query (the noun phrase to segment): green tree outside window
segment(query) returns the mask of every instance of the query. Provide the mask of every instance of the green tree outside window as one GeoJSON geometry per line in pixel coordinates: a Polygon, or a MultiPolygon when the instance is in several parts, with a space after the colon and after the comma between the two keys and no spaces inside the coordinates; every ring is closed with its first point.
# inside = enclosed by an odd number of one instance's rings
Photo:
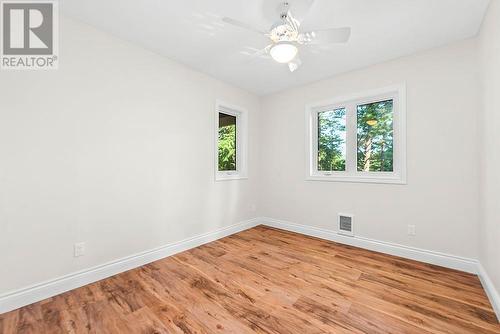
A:
{"type": "Polygon", "coordinates": [[[367,172],[377,171],[382,172],[393,172],[393,100],[388,100],[379,102],[361,105],[357,106],[357,170],[367,172]]]}
{"type": "Polygon", "coordinates": [[[345,171],[346,166],[346,109],[344,108],[328,111],[318,113],[318,171],[345,171]]]}
{"type": "Polygon", "coordinates": [[[237,151],[236,120],[236,116],[219,113],[219,122],[218,145],[218,171],[233,171],[237,170],[237,151]]]}

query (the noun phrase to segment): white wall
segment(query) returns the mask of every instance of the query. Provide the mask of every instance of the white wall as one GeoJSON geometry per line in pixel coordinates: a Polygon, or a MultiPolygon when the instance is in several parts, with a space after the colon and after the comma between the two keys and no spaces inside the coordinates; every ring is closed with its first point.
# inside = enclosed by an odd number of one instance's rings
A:
{"type": "Polygon", "coordinates": [[[488,274],[496,287],[497,293],[500,294],[500,33],[500,1],[496,0],[491,3],[489,11],[484,21],[480,37],[482,73],[483,105],[484,110],[481,124],[482,142],[481,197],[482,221],[480,235],[480,259],[488,274]]]}
{"type": "Polygon", "coordinates": [[[250,207],[257,197],[255,182],[258,163],[258,115],[260,104],[258,97],[227,85],[154,54],[81,24],[63,18],[61,25],[61,53],[59,70],[46,72],[0,72],[0,294],[159,246],[220,228],[256,216],[250,207]],[[248,108],[251,139],[249,146],[249,180],[214,183],[213,145],[214,111],[216,98],[248,108]],[[73,243],[86,241],[87,254],[79,258],[73,258],[73,243]]]}
{"type": "Polygon", "coordinates": [[[335,226],[338,212],[355,214],[356,232],[359,236],[472,258],[477,258],[478,236],[478,120],[480,96],[477,55],[477,40],[467,40],[453,45],[384,63],[267,97],[262,102],[262,148],[261,157],[263,176],[260,206],[263,215],[273,218],[333,230],[335,226]],[[407,127],[408,185],[369,184],[305,181],[305,139],[304,112],[306,104],[401,83],[407,83],[407,127]],[[407,236],[407,224],[416,224],[416,237],[407,236]]]}

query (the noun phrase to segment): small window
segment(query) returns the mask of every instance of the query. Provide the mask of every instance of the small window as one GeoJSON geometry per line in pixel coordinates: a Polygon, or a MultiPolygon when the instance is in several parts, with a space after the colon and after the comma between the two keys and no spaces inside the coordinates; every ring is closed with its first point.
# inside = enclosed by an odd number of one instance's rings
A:
{"type": "Polygon", "coordinates": [[[307,123],[307,160],[307,179],[312,180],[360,182],[406,183],[406,167],[405,108],[405,85],[398,87],[394,87],[311,105],[306,108],[307,123]]]}
{"type": "Polygon", "coordinates": [[[233,115],[229,115],[221,112],[219,112],[218,116],[219,120],[218,131],[218,171],[236,171],[237,169],[236,165],[237,159],[237,139],[236,133],[237,117],[233,115]]]}
{"type": "Polygon", "coordinates": [[[240,179],[246,177],[246,113],[243,109],[218,102],[216,105],[216,132],[215,136],[216,166],[216,180],[223,180],[240,179]]]}

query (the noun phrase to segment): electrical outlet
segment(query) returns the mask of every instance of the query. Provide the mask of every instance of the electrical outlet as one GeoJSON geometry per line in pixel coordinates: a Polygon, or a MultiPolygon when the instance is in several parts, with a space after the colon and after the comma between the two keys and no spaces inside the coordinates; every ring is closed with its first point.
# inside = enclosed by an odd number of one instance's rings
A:
{"type": "Polygon", "coordinates": [[[416,226],[414,225],[408,225],[408,235],[411,236],[415,236],[416,234],[416,226]]]}
{"type": "Polygon", "coordinates": [[[81,243],[75,243],[74,246],[74,257],[79,257],[85,255],[85,243],[83,242],[79,242],[81,243]]]}

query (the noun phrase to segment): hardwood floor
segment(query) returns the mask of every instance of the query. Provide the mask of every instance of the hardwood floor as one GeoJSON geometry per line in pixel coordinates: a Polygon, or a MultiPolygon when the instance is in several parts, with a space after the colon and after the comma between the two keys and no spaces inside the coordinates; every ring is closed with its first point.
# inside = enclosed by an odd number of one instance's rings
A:
{"type": "Polygon", "coordinates": [[[0,333],[265,333],[294,333],[298,334],[333,333],[454,333],[500,333],[500,326],[477,277],[469,274],[308,237],[275,229],[260,226],[243,232],[80,288],[5,314],[0,315],[0,333]]]}

